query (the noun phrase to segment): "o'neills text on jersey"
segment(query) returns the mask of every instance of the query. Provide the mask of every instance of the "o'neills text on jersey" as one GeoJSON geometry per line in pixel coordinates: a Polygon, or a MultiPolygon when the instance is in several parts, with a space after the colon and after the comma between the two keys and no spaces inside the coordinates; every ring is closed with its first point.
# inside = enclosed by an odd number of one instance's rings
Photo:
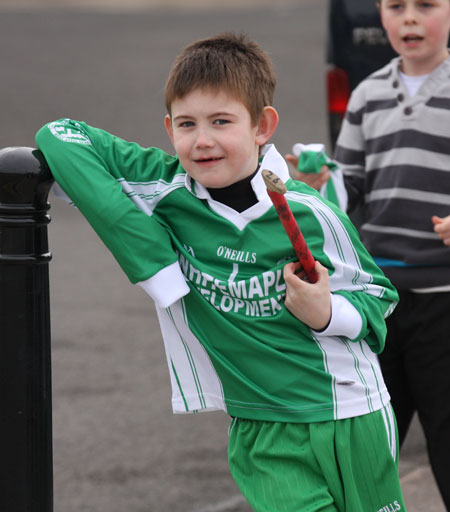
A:
{"type": "Polygon", "coordinates": [[[256,263],[256,253],[254,252],[242,251],[234,249],[229,248],[225,246],[220,246],[217,251],[217,255],[226,259],[233,261],[244,263],[256,263]]]}

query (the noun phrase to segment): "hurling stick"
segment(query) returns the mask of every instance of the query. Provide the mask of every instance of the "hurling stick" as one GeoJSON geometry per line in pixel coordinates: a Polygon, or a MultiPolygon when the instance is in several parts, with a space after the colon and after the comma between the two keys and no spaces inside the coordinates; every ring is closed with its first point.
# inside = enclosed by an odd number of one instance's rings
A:
{"type": "Polygon", "coordinates": [[[279,218],[289,238],[297,256],[309,282],[314,284],[318,278],[315,268],[315,261],[309,249],[284,195],[287,189],[284,183],[276,174],[269,170],[265,169],[262,172],[262,176],[266,185],[268,194],[275,208],[279,218]]]}

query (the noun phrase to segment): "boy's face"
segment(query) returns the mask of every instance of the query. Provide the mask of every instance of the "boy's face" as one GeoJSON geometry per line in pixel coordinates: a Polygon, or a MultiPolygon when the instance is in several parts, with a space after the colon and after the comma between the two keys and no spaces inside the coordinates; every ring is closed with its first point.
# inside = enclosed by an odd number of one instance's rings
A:
{"type": "Polygon", "coordinates": [[[395,51],[403,57],[402,61],[403,71],[409,75],[421,75],[429,73],[448,57],[447,47],[450,28],[450,0],[381,0],[380,5],[381,19],[390,41],[395,51]]]}
{"type": "Polygon", "coordinates": [[[266,107],[258,124],[254,126],[251,120],[250,114],[243,102],[221,90],[217,91],[209,89],[195,89],[183,97],[175,99],[171,106],[171,116],[166,116],[165,125],[181,164],[189,175],[204,186],[210,188],[221,188],[226,187],[251,175],[257,168],[260,145],[265,144],[275,130],[279,118],[273,108],[266,107]]]}

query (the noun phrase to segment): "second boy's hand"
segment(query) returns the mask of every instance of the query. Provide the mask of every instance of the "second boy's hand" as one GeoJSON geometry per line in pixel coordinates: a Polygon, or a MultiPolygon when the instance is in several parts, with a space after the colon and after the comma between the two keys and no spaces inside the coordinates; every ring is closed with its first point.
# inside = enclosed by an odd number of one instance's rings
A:
{"type": "Polygon", "coordinates": [[[314,283],[310,283],[300,278],[295,272],[297,267],[297,263],[290,263],[285,266],[283,271],[283,275],[286,285],[286,291],[285,306],[294,316],[314,330],[320,331],[326,328],[329,323],[331,316],[331,298],[329,282],[328,269],[316,261],[315,268],[318,275],[318,280],[314,283]]]}
{"type": "Polygon", "coordinates": [[[450,215],[443,218],[436,216],[432,216],[432,221],[434,225],[434,231],[438,234],[439,238],[443,241],[444,245],[450,246],[450,215]]]}
{"type": "Polygon", "coordinates": [[[330,171],[327,165],[323,165],[319,173],[307,173],[301,172],[297,170],[299,158],[291,154],[286,154],[285,158],[293,167],[292,175],[295,180],[301,181],[305,183],[316,190],[320,190],[320,189],[330,178],[330,171]]]}

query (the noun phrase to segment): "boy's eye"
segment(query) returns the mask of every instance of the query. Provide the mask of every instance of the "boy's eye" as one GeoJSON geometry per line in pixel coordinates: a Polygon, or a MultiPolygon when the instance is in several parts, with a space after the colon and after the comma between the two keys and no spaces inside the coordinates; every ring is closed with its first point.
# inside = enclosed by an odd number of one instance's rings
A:
{"type": "Polygon", "coordinates": [[[399,3],[391,3],[389,4],[388,4],[387,8],[393,10],[398,10],[403,6],[399,3]]]}
{"type": "Polygon", "coordinates": [[[191,127],[195,125],[194,124],[192,121],[184,121],[179,124],[180,127],[185,128],[191,127]]]}
{"type": "Polygon", "coordinates": [[[392,10],[399,10],[403,7],[403,3],[398,1],[393,0],[387,2],[386,8],[392,10]]]}
{"type": "Polygon", "coordinates": [[[220,125],[224,125],[228,123],[229,123],[229,121],[224,119],[216,119],[213,124],[220,125]]]}

